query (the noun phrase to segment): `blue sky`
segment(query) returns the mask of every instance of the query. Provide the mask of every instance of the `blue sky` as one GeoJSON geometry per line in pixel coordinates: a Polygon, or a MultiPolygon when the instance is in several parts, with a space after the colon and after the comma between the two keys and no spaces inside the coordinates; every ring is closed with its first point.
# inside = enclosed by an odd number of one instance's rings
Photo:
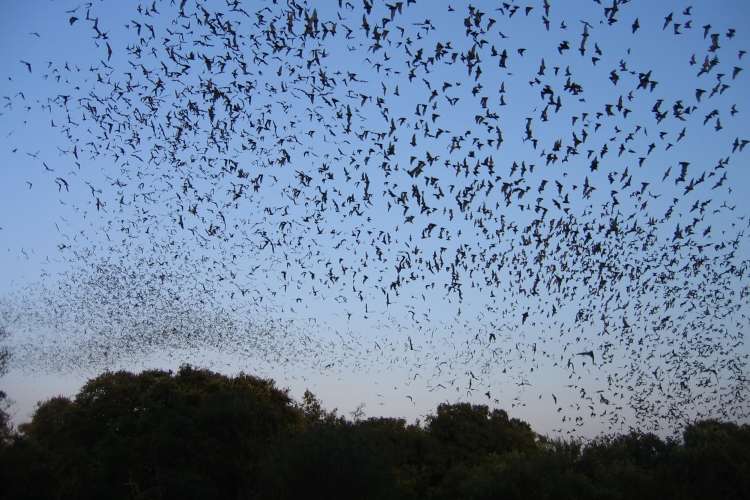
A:
{"type": "MultiPolygon", "coordinates": [[[[633,286],[644,276],[625,276],[610,285],[614,303],[595,296],[590,321],[576,321],[592,290],[574,279],[564,301],[549,283],[533,296],[518,290],[533,287],[534,277],[514,273],[535,267],[527,261],[483,262],[499,250],[519,258],[521,237],[510,232],[533,221],[537,186],[548,181],[540,202],[552,212],[556,180],[570,192],[569,210],[579,221],[608,223],[603,207],[615,195],[626,226],[662,215],[676,196],[676,215],[653,228],[654,252],[667,248],[675,229],[691,223],[693,202],[711,200],[699,226],[707,246],[733,240],[749,214],[742,187],[750,184],[745,152],[731,154],[734,137],[744,138],[743,113],[750,105],[743,72],[732,80],[732,67],[745,65],[737,52],[747,47],[747,3],[696,4],[686,16],[686,2],[621,4],[617,24],[602,23],[602,5],[584,1],[552,6],[550,31],[542,27],[542,1],[525,17],[523,3],[511,18],[493,2],[472,3],[496,21],[480,48],[483,76],[469,76],[465,64],[437,64],[410,80],[408,61],[422,46],[426,58],[438,40],[465,54],[473,47],[463,25],[468,3],[407,5],[395,24],[409,33],[379,51],[368,51],[359,2],[325,46],[324,68],[330,78],[339,70],[336,109],[309,98],[293,75],[313,71],[288,54],[253,66],[253,112],[241,123],[249,130],[268,118],[277,126],[275,138],[258,132],[256,152],[241,149],[248,137],[237,133],[224,151],[206,141],[208,117],[197,120],[188,144],[201,144],[218,163],[207,165],[197,149],[178,150],[169,162],[142,159],[155,143],[156,129],[140,126],[139,158],[112,155],[128,136],[119,129],[104,139],[83,105],[111,97],[112,82],[145,81],[126,50],[139,42],[130,19],[151,23],[161,37],[180,28],[171,22],[176,7],[160,4],[158,16],[138,14],[136,4],[95,2],[91,9],[108,40],[95,39],[84,8],[73,2],[39,2],[32,13],[19,2],[8,5],[0,40],[3,62],[0,161],[0,292],[6,296],[4,318],[20,348],[13,369],[4,382],[22,421],[34,401],[60,392],[72,394],[84,379],[103,368],[155,366],[175,367],[185,360],[227,371],[259,371],[299,394],[308,385],[328,404],[348,411],[365,401],[367,413],[419,417],[443,400],[465,399],[507,407],[543,431],[574,429],[590,435],[607,427],[606,405],[594,396],[596,418],[581,403],[581,391],[623,400],[624,426],[637,423],[627,406],[642,389],[625,390],[638,382],[661,387],[647,397],[656,399],[680,380],[680,368],[670,363],[670,352],[679,351],[689,366],[724,366],[748,353],[743,336],[747,326],[741,280],[716,283],[736,293],[722,310],[733,312],[710,326],[698,312],[684,309],[669,332],[652,328],[666,312],[654,310],[666,288],[644,293],[633,286]],[[536,166],[523,178],[530,210],[507,206],[498,190],[473,196],[468,213],[460,214],[451,195],[440,198],[424,178],[432,175],[446,192],[472,185],[442,162],[461,163],[469,146],[450,152],[451,137],[464,136],[466,143],[492,136],[477,119],[485,95],[505,139],[499,150],[485,143],[470,161],[491,158],[498,175],[509,181],[513,162],[536,166]],[[701,35],[706,22],[721,38],[720,58],[728,90],[695,104],[695,88],[712,89],[716,75],[695,76],[711,41],[701,35]],[[443,247],[446,261],[464,248],[483,264],[461,274],[463,300],[449,289],[450,273],[429,276],[426,262],[443,247]],[[582,131],[580,113],[587,113],[590,137],[578,156],[548,165],[539,151],[582,131]],[[236,178],[212,175],[228,157],[256,176],[263,173],[262,188],[231,200],[236,178]],[[221,213],[201,201],[201,222],[190,218],[180,188],[186,177],[198,192],[229,201],[221,213]],[[690,161],[690,176],[725,170],[729,180],[718,189],[710,189],[721,173],[688,194],[675,181],[681,161],[690,161]],[[412,209],[410,224],[387,191],[413,193],[414,184],[430,197],[433,213],[412,209]],[[372,203],[362,205],[360,214],[320,207],[322,190],[340,201],[364,196],[363,172],[371,182],[372,203]],[[561,111],[542,122],[544,84],[530,85],[544,59],[544,80],[564,101],[561,111]],[[692,117],[655,122],[652,107],[659,98],[670,113],[675,102],[699,105],[692,117]],[[413,263],[416,278],[389,289],[404,258],[413,263]],[[563,90],[567,69],[584,88],[583,101],[563,90]],[[68,108],[78,159],[73,156],[71,139],[60,131],[69,116],[59,95],[72,95],[68,108]],[[200,237],[178,226],[179,215],[199,233],[216,224],[220,237],[200,237]],[[370,136],[347,135],[339,116],[348,104],[356,131],[370,136]],[[423,118],[440,137],[429,138],[414,109],[440,103],[423,118]],[[407,172],[428,155],[441,157],[414,180],[407,172]],[[605,110],[621,97],[631,113],[608,120],[605,110]],[[591,349],[607,364],[584,365],[575,353],[591,349]],[[642,201],[627,194],[645,182],[649,209],[636,211],[642,201]],[[653,92],[635,89],[641,72],[659,82],[653,92]],[[720,111],[722,130],[716,131],[702,120],[713,108],[720,111]],[[524,140],[524,125],[531,116],[539,149],[524,140]],[[378,149],[378,131],[396,148],[387,159],[378,149]],[[610,149],[593,172],[586,149],[599,156],[605,143],[610,149]],[[495,268],[501,281],[493,287],[475,287],[495,268]],[[587,55],[577,54],[585,23],[590,23],[587,55]],[[491,47],[508,53],[508,68],[500,68],[491,47]],[[495,241],[481,229],[498,229],[501,218],[508,227],[495,241]],[[617,147],[630,132],[630,152],[617,157],[617,147]],[[287,147],[292,152],[286,165],[271,162],[287,147]],[[263,246],[262,230],[285,245],[263,246]],[[579,195],[587,181],[597,188],[589,199],[579,195]],[[639,317],[635,330],[622,331],[623,320],[639,317]],[[298,184],[298,171],[315,179],[309,187],[298,184]],[[653,142],[657,146],[640,167],[638,160],[653,142]],[[419,25],[428,16],[436,29],[424,32],[419,25]],[[342,270],[341,280],[324,279],[331,269],[342,270]],[[719,159],[732,156],[726,169],[713,169],[719,159]],[[165,341],[163,332],[179,327],[174,340],[165,341]],[[428,223],[436,223],[435,235],[423,236],[428,223]],[[389,135],[390,119],[405,124],[389,135]],[[405,57],[404,38],[410,38],[412,56],[405,57]],[[632,178],[632,189],[623,188],[626,169],[632,178]],[[495,213],[479,222],[482,206],[495,213]],[[668,13],[675,13],[666,31],[661,28],[668,13]],[[354,29],[350,39],[343,38],[343,25],[354,29]],[[450,240],[437,237],[441,227],[452,235],[450,240]],[[105,67],[107,41],[114,51],[105,67]],[[631,25],[636,17],[641,27],[633,36],[631,25]],[[693,341],[682,333],[699,328],[693,341]],[[621,77],[616,85],[609,79],[613,70],[621,77]],[[574,417],[586,418],[580,429],[574,417]],[[566,40],[571,50],[557,49],[566,40]]],[[[164,110],[201,100],[176,94],[210,77],[221,88],[240,78],[202,68],[177,80],[164,79],[164,110]]],[[[606,239],[611,252],[603,258],[615,268],[644,270],[644,262],[672,257],[637,251],[637,238],[625,238],[621,247],[606,239]]],[[[558,241],[563,250],[551,253],[541,276],[548,278],[566,267],[571,278],[587,275],[570,242],[558,241]]],[[[697,287],[707,294],[690,300],[716,304],[715,287],[701,288],[702,272],[671,275],[663,286],[679,291],[697,287]]],[[[715,412],[718,404],[695,386],[685,397],[697,402],[688,413],[715,412]]],[[[747,240],[744,234],[729,263],[740,269],[748,261],[747,240]]],[[[143,108],[136,99],[116,121],[132,125],[143,108]]],[[[156,42],[141,57],[156,68],[165,48],[156,42]]],[[[321,19],[336,19],[335,2],[314,5],[321,19]]],[[[225,47],[191,46],[195,53],[217,58],[225,47]]],[[[228,18],[252,35],[261,28],[229,13],[228,18]]],[[[652,422],[669,421],[661,403],[652,402],[652,422]]],[[[675,258],[689,262],[696,250],[681,249],[675,258]]],[[[301,45],[307,56],[317,45],[310,39],[301,45]]],[[[732,381],[721,379],[724,397],[731,393],[732,381]]],[[[157,112],[156,124],[167,125],[166,111],[157,112]]],[[[224,10],[223,4],[205,2],[209,10],[224,10]]],[[[375,6],[375,16],[388,14],[385,5],[375,6]]],[[[659,269],[643,273],[657,282],[659,269]]],[[[476,179],[493,180],[484,170],[476,179]]]]}

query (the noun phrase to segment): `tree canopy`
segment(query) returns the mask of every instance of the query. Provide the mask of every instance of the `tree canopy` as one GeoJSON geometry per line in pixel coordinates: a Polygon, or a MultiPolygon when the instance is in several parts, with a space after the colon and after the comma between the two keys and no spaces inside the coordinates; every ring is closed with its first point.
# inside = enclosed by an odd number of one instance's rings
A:
{"type": "Polygon", "coordinates": [[[365,418],[347,419],[325,409],[313,393],[308,391],[298,403],[272,381],[244,374],[231,377],[185,365],[175,373],[157,370],[139,373],[107,372],[87,382],[74,398],[55,397],[39,404],[31,420],[12,432],[8,428],[0,450],[0,498],[136,498],[140,499],[189,498],[295,499],[302,498],[422,499],[629,498],[750,498],[750,426],[717,421],[698,421],[686,427],[681,441],[635,431],[620,435],[603,436],[587,443],[550,439],[535,433],[527,423],[509,416],[505,411],[467,403],[441,404],[422,426],[393,418],[365,418]]]}

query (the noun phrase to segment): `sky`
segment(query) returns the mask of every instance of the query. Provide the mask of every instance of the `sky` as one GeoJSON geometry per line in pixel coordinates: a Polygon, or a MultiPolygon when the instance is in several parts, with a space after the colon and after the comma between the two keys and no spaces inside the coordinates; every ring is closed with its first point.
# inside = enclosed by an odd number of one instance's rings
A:
{"type": "Polygon", "coordinates": [[[424,418],[439,402],[465,400],[505,408],[543,432],[575,432],[585,435],[642,424],[667,432],[686,418],[729,410],[733,418],[747,419],[747,287],[746,186],[750,185],[746,153],[731,145],[744,137],[743,113],[750,105],[739,51],[747,47],[750,6],[738,0],[708,4],[626,2],[610,17],[599,2],[554,2],[547,17],[542,2],[471,2],[484,13],[475,27],[467,2],[405,4],[390,23],[382,47],[373,47],[372,29],[390,12],[387,5],[316,3],[296,9],[295,48],[272,52],[268,45],[269,20],[282,13],[276,29],[283,30],[288,12],[283,4],[246,5],[248,18],[221,2],[187,2],[188,22],[169,1],[139,7],[136,2],[39,2],[32,11],[19,2],[10,3],[1,22],[0,199],[0,318],[10,332],[14,355],[10,373],[1,380],[18,423],[28,418],[36,401],[58,394],[72,395],[87,378],[105,369],[175,368],[185,361],[230,373],[245,371],[271,377],[297,397],[309,386],[327,405],[348,413],[364,402],[366,414],[424,418]],[[218,10],[241,36],[236,52],[199,20],[218,10]],[[545,228],[556,217],[602,243],[605,253],[589,255],[589,242],[545,228]],[[304,14],[337,23],[337,34],[303,37],[304,14]],[[522,229],[540,217],[539,205],[546,209],[541,231],[550,235],[543,255],[522,229]],[[616,235],[595,228],[609,225],[616,210],[623,228],[634,224],[644,231],[616,235]],[[693,222],[697,232],[686,246],[674,247],[674,235],[693,222]],[[177,77],[170,49],[187,56],[192,69],[177,77]],[[508,204],[499,189],[505,182],[529,190],[508,204]],[[721,67],[696,77],[706,55],[719,53],[721,67]],[[241,114],[227,138],[210,134],[234,113],[241,114]],[[439,42],[450,47],[443,59],[425,63],[439,42]],[[563,209],[554,207],[556,182],[568,193],[563,209]],[[717,53],[702,32],[707,23],[721,42],[717,53]],[[579,151],[562,159],[566,146],[588,134],[579,151]],[[609,280],[604,288],[592,287],[595,265],[609,280]],[[652,91],[637,88],[641,75],[657,83],[652,91]],[[470,51],[480,54],[477,66],[467,69],[470,51]],[[582,85],[580,96],[566,89],[566,81],[582,85]],[[584,56],[577,52],[583,33],[589,36],[584,56]],[[679,181],[680,163],[687,161],[689,177],[679,181]],[[554,286],[554,276],[566,276],[564,292],[554,286]],[[228,113],[221,92],[240,108],[228,113]],[[667,118],[657,123],[654,110],[667,111],[667,118]],[[730,85],[709,97],[716,82],[730,85]],[[502,131],[502,146],[487,141],[502,131]],[[549,159],[556,140],[565,145],[549,159]],[[593,364],[576,353],[593,352],[593,364]],[[709,178],[686,190],[704,172],[709,178]],[[698,103],[695,88],[707,90],[698,103]],[[726,171],[726,183],[712,187],[726,171]]]}

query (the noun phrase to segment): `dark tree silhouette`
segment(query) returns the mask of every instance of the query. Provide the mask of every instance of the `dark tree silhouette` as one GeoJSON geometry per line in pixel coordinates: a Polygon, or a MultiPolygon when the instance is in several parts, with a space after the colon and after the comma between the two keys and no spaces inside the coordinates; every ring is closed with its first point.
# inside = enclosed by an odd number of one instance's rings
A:
{"type": "Polygon", "coordinates": [[[467,403],[443,404],[421,425],[408,425],[403,419],[377,418],[348,420],[329,410],[308,390],[299,404],[271,381],[243,374],[232,378],[184,365],[177,373],[158,371],[106,373],[89,381],[73,399],[55,397],[39,405],[31,421],[20,426],[17,432],[8,431],[0,449],[0,498],[229,499],[355,498],[368,499],[663,499],[750,498],[750,426],[716,421],[700,421],[687,426],[680,441],[634,431],[627,434],[600,437],[588,443],[550,439],[536,434],[526,422],[510,417],[505,411],[467,403]]]}

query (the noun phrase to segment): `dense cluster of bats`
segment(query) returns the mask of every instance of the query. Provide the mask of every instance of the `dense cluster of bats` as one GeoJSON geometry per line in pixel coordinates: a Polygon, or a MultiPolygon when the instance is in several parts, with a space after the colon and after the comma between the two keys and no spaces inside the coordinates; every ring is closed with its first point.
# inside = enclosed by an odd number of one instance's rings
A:
{"type": "MultiPolygon", "coordinates": [[[[57,291],[45,292],[51,315],[88,328],[75,349],[75,364],[171,343],[185,348],[202,341],[220,348],[259,350],[288,362],[313,361],[322,369],[353,365],[407,366],[427,388],[505,405],[543,397],[568,429],[592,418],[621,426],[630,415],[652,424],[708,415],[736,417],[748,414],[747,350],[743,336],[748,327],[747,205],[736,199],[747,189],[734,183],[748,139],[735,135],[741,103],[747,103],[742,51],[733,27],[712,25],[689,5],[639,20],[629,0],[596,0],[576,7],[548,0],[456,2],[341,0],[337,2],[165,0],[136,6],[130,19],[107,19],[104,4],[84,4],[65,13],[65,28],[92,41],[90,67],[62,61],[20,61],[18,70],[44,80],[50,94],[32,103],[23,93],[5,97],[5,107],[35,105],[45,111],[64,142],[53,163],[28,153],[56,186],[62,205],[88,223],[71,231],[59,220],[59,253],[76,267],[57,291]],[[560,374],[566,393],[534,391],[534,375],[560,374]],[[308,317],[296,333],[268,318],[308,317]],[[642,48],[649,37],[663,44],[662,54],[642,48]],[[326,322],[347,333],[327,338],[326,322]],[[499,388],[509,384],[518,390],[514,398],[499,388]]],[[[64,351],[70,339],[57,339],[52,352],[64,351]]]]}

